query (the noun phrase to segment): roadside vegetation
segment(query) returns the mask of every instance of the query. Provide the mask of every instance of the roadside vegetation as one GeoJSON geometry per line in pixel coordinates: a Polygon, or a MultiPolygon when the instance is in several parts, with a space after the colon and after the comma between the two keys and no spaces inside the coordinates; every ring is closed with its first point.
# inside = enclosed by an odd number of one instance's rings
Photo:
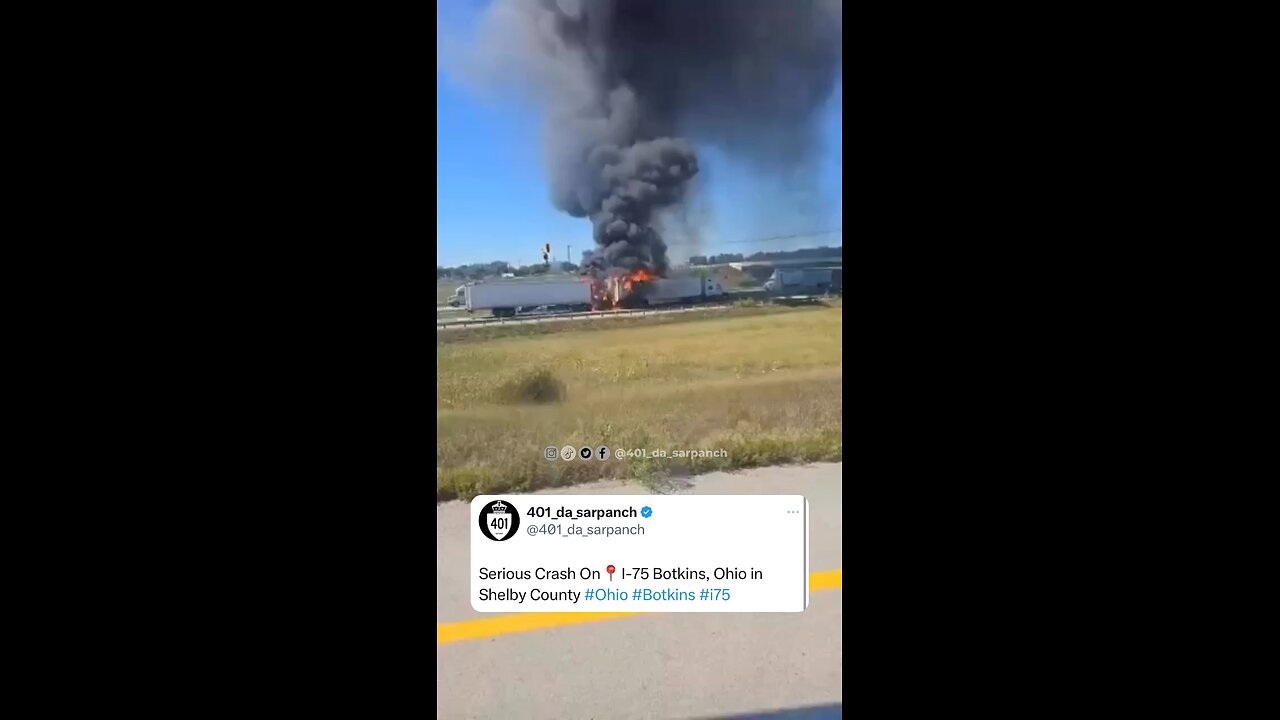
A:
{"type": "Polygon", "coordinates": [[[734,303],[733,307],[719,307],[685,312],[583,320],[536,323],[519,323],[472,326],[464,330],[437,331],[437,344],[473,343],[492,339],[510,337],[525,337],[561,333],[606,332],[627,328],[669,325],[709,320],[762,315],[787,311],[785,307],[771,305],[755,300],[744,300],[734,303]]]}
{"type": "Polygon", "coordinates": [[[616,477],[658,484],[670,476],[783,463],[842,459],[842,307],[838,299],[828,305],[797,308],[754,306],[664,316],[437,331],[437,502],[489,492],[520,492],[616,477]],[[563,445],[656,450],[725,450],[725,457],[546,460],[543,449],[563,445]]]}

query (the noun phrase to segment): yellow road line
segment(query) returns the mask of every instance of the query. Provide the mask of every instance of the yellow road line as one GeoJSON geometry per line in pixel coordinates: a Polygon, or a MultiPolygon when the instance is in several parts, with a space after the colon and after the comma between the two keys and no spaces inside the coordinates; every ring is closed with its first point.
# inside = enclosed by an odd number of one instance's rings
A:
{"type": "MultiPolygon", "coordinates": [[[[556,612],[552,613],[523,613],[437,625],[437,644],[443,644],[570,625],[588,623],[648,613],[618,612],[580,613],[556,612]]],[[[842,588],[842,569],[812,573],[809,579],[810,592],[842,588]]]]}
{"type": "Polygon", "coordinates": [[[812,573],[809,579],[809,586],[810,592],[840,588],[842,587],[842,569],[812,573]]]}

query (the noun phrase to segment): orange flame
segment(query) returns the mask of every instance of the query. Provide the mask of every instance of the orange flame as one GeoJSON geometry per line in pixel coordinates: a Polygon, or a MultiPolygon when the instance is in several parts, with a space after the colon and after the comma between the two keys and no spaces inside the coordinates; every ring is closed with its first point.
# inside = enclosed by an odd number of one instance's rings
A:
{"type": "Polygon", "coordinates": [[[634,289],[634,284],[640,282],[647,282],[655,279],[655,276],[643,269],[638,269],[628,274],[622,278],[622,282],[623,288],[629,292],[634,289]]]}
{"type": "Polygon", "coordinates": [[[625,274],[614,274],[602,280],[588,279],[592,285],[593,309],[604,310],[619,307],[635,288],[637,283],[648,282],[656,280],[657,276],[643,269],[639,269],[625,274]]]}

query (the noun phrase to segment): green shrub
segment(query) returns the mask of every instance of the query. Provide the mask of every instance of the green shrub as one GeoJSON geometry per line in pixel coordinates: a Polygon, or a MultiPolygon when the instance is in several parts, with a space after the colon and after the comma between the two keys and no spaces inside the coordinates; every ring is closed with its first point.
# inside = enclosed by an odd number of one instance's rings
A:
{"type": "Polygon", "coordinates": [[[510,404],[533,403],[541,404],[559,402],[566,399],[567,391],[563,382],[558,379],[548,369],[537,369],[522,374],[500,385],[494,392],[496,402],[510,404]]]}

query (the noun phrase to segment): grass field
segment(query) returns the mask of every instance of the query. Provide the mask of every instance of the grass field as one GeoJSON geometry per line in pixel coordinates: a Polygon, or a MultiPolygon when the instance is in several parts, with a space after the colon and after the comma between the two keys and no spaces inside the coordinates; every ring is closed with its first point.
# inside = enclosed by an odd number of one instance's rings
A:
{"type": "Polygon", "coordinates": [[[612,477],[657,481],[672,475],[800,461],[835,460],[842,458],[842,306],[797,309],[745,308],[735,314],[650,322],[622,320],[562,324],[597,327],[492,334],[470,331],[437,334],[437,500],[468,498],[484,492],[522,491],[612,477]],[[656,450],[725,450],[728,457],[656,458],[547,461],[542,450],[563,445],[656,450]]]}
{"type": "Polygon", "coordinates": [[[436,290],[436,302],[437,306],[444,306],[447,302],[454,294],[458,286],[462,285],[465,281],[454,279],[448,280],[438,280],[436,290]]]}

